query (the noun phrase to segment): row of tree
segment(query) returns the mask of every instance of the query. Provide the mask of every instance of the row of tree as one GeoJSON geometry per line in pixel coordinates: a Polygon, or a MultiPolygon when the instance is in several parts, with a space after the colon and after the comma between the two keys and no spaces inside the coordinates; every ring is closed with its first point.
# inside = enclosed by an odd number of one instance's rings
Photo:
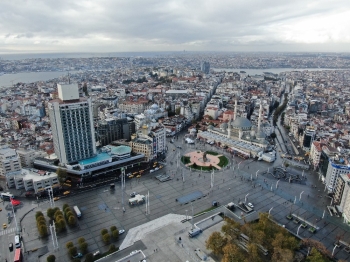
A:
{"type": "Polygon", "coordinates": [[[42,237],[46,237],[48,234],[48,230],[46,220],[43,213],[41,211],[37,211],[35,216],[36,218],[36,222],[39,234],[42,237]]]}
{"type": "Polygon", "coordinates": [[[274,113],[273,118],[273,124],[276,125],[277,125],[278,118],[280,114],[284,111],[287,105],[288,101],[287,94],[285,94],[285,98],[283,104],[279,106],[278,106],[274,113]]]}
{"type": "Polygon", "coordinates": [[[248,262],[252,261],[257,262],[267,261],[278,262],[285,262],[294,261],[295,257],[297,253],[295,251],[300,248],[302,244],[313,248],[311,255],[306,259],[298,261],[302,261],[314,262],[318,261],[322,262],[331,261],[326,257],[329,255],[326,248],[321,248],[322,244],[316,241],[312,242],[302,243],[288,232],[285,228],[281,227],[269,219],[269,215],[266,213],[260,213],[258,222],[241,224],[230,219],[226,218],[223,226],[220,232],[213,232],[207,240],[206,243],[206,247],[216,255],[220,257],[222,262],[248,262]],[[247,244],[242,243],[242,234],[248,236],[249,240],[247,244]],[[268,251],[268,255],[266,256],[261,253],[263,247],[268,251]],[[245,250],[241,247],[245,245],[245,250]]]}
{"type": "Polygon", "coordinates": [[[105,244],[109,244],[111,240],[111,236],[114,240],[118,240],[119,236],[119,232],[116,226],[112,226],[110,229],[111,234],[109,234],[107,229],[102,229],[101,231],[101,235],[102,239],[105,244]]]}

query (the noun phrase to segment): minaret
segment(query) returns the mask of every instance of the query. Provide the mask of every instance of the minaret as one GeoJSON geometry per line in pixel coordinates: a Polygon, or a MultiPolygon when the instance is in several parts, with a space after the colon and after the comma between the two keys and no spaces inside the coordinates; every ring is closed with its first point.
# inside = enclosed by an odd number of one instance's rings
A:
{"type": "Polygon", "coordinates": [[[237,112],[237,99],[235,99],[235,103],[234,114],[234,120],[236,120],[237,112]]]}
{"type": "Polygon", "coordinates": [[[262,131],[260,129],[261,124],[262,110],[262,102],[260,102],[259,114],[258,123],[258,132],[262,131]]]}

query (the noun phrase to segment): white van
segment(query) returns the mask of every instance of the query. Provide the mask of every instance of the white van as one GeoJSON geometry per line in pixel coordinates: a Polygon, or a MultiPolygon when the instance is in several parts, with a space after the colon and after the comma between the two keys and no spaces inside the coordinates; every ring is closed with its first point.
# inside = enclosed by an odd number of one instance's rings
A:
{"type": "Polygon", "coordinates": [[[19,235],[15,235],[15,246],[16,248],[20,248],[21,246],[20,240],[20,236],[19,235]]]}

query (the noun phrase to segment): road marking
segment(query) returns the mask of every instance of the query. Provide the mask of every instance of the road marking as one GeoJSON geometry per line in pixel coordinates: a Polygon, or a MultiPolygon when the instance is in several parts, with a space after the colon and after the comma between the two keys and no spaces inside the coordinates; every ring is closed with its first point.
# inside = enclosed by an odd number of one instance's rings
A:
{"type": "Polygon", "coordinates": [[[11,233],[15,231],[15,228],[9,228],[11,229],[6,229],[0,232],[0,236],[6,235],[11,233]]]}

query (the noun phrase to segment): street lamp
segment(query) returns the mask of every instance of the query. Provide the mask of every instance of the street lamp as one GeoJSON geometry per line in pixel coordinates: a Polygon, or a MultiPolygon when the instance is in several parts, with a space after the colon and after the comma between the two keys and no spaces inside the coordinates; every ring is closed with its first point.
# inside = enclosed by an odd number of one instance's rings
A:
{"type": "Polygon", "coordinates": [[[280,180],[277,180],[276,185],[276,190],[278,188],[278,184],[280,180]]]}
{"type": "Polygon", "coordinates": [[[302,224],[298,227],[297,232],[297,236],[299,236],[299,231],[300,227],[304,224],[302,224]]]}
{"type": "Polygon", "coordinates": [[[187,214],[188,210],[185,210],[186,214],[186,222],[188,219],[188,215],[187,214]]]}
{"type": "Polygon", "coordinates": [[[296,197],[295,195],[294,205],[296,202],[296,197]]]}
{"type": "Polygon", "coordinates": [[[303,190],[300,194],[299,202],[301,199],[301,197],[304,192],[303,190]]]}
{"type": "Polygon", "coordinates": [[[259,170],[257,170],[256,173],[256,177],[257,179],[258,175],[259,170]]]}
{"type": "Polygon", "coordinates": [[[269,217],[271,212],[273,208],[274,207],[271,207],[268,212],[268,219],[269,217]]]}
{"type": "Polygon", "coordinates": [[[248,193],[245,197],[245,204],[247,200],[247,196],[250,194],[248,193]]]}
{"type": "Polygon", "coordinates": [[[238,171],[239,169],[239,165],[244,161],[242,161],[238,163],[238,171]]]}

